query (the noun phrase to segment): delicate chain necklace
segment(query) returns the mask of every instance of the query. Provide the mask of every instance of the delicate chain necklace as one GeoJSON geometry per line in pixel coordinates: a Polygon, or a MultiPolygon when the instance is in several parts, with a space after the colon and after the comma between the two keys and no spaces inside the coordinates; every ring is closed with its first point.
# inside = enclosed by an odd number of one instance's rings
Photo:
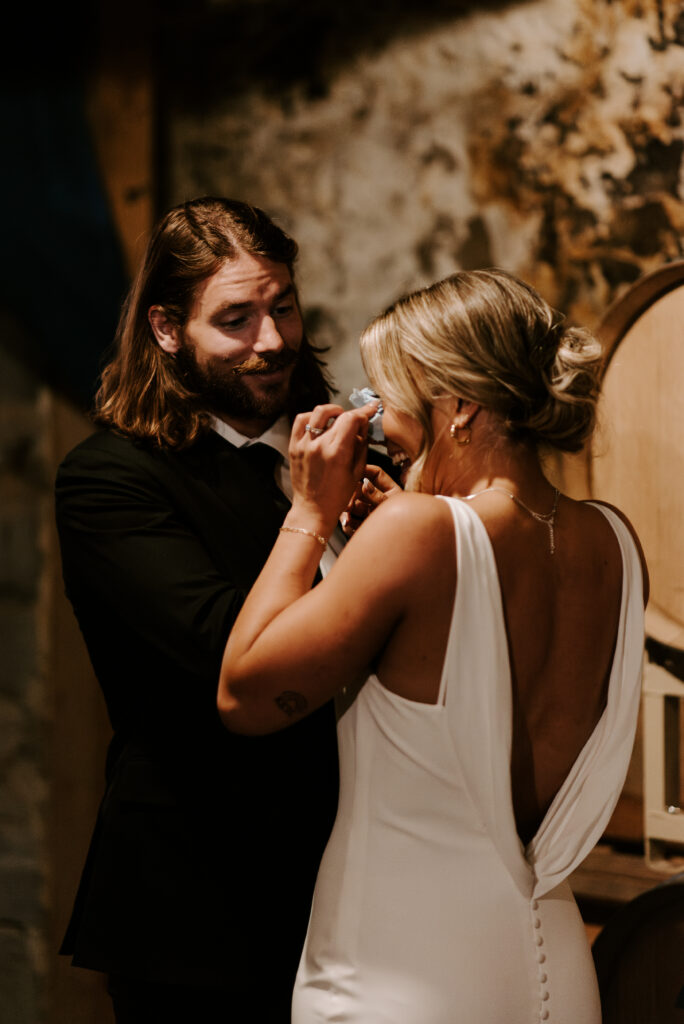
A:
{"type": "Polygon", "coordinates": [[[544,524],[549,528],[550,551],[551,556],[555,553],[555,539],[554,534],[555,518],[557,511],[560,494],[558,489],[554,487],[554,502],[551,512],[544,514],[537,513],[524,504],[518,497],[509,491],[499,486],[491,486],[465,496],[462,500],[470,500],[481,494],[491,491],[497,491],[504,494],[512,500],[535,520],[544,524]]]}

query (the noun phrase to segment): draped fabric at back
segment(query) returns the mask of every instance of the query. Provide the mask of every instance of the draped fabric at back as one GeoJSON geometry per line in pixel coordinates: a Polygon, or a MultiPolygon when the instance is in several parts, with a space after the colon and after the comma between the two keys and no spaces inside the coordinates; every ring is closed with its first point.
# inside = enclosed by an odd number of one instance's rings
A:
{"type": "Polygon", "coordinates": [[[553,889],[584,859],[605,828],[619,796],[629,762],[637,723],[644,635],[641,561],[629,530],[613,511],[596,503],[617,535],[623,562],[622,600],[617,639],[605,710],[527,848],[523,849],[515,825],[510,776],[512,733],[512,693],[508,649],[500,587],[493,550],[484,525],[472,508],[458,499],[445,498],[452,510],[456,534],[458,578],[451,632],[438,699],[446,705],[449,731],[466,787],[504,864],[523,895],[538,898],[553,889]]]}

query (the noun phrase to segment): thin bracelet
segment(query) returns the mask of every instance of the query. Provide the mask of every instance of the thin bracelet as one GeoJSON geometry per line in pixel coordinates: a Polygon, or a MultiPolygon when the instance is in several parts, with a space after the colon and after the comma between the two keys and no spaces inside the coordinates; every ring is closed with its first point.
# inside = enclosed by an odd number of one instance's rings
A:
{"type": "Polygon", "coordinates": [[[328,541],[324,536],[309,530],[302,528],[297,528],[285,526],[280,526],[280,532],[298,533],[309,536],[315,539],[325,548],[327,548],[328,541]]]}

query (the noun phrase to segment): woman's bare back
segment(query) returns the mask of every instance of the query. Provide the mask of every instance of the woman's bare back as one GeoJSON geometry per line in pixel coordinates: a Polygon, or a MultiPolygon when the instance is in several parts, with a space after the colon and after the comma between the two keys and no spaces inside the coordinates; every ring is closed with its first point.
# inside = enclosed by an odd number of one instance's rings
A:
{"type": "Polygon", "coordinates": [[[620,614],[622,582],[622,559],[616,535],[604,515],[595,507],[565,499],[561,502],[556,527],[556,551],[551,557],[534,522],[520,525],[520,530],[492,538],[502,591],[510,658],[513,695],[513,733],[511,767],[512,795],[518,833],[525,843],[536,833],[545,813],[596,726],[605,707],[620,614]]]}
{"type": "MultiPolygon", "coordinates": [[[[621,606],[622,561],[618,541],[605,516],[594,506],[561,498],[555,526],[555,553],[550,555],[547,530],[502,494],[483,495],[476,510],[490,536],[499,575],[510,658],[513,694],[512,795],[518,833],[525,844],[534,836],[545,813],[598,722],[605,705],[621,606]]],[[[377,674],[385,686],[407,698],[432,704],[436,701],[452,613],[456,577],[453,527],[447,503],[436,502],[423,551],[411,553],[414,559],[420,558],[412,606],[377,660],[377,674]]]]}

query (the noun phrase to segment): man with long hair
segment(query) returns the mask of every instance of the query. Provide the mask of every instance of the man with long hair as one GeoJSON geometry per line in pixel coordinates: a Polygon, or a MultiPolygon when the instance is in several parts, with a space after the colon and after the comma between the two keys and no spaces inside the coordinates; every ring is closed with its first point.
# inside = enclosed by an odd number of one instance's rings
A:
{"type": "Polygon", "coordinates": [[[329,705],[290,730],[254,740],[225,732],[216,713],[216,689],[224,647],[237,612],[270,552],[288,505],[287,443],[292,416],[330,399],[330,388],[317,352],[305,336],[293,273],[297,244],[259,209],[230,199],[202,198],[176,206],[157,225],[123,310],[112,359],[104,371],[93,418],[101,429],[66,456],[57,478],[57,515],[65,583],[106,701],[114,733],[106,764],[106,790],[63,948],[75,965],[106,972],[118,1024],[245,1022],[285,1024],[317,868],[334,816],[338,794],[334,712],[329,705]]]}

